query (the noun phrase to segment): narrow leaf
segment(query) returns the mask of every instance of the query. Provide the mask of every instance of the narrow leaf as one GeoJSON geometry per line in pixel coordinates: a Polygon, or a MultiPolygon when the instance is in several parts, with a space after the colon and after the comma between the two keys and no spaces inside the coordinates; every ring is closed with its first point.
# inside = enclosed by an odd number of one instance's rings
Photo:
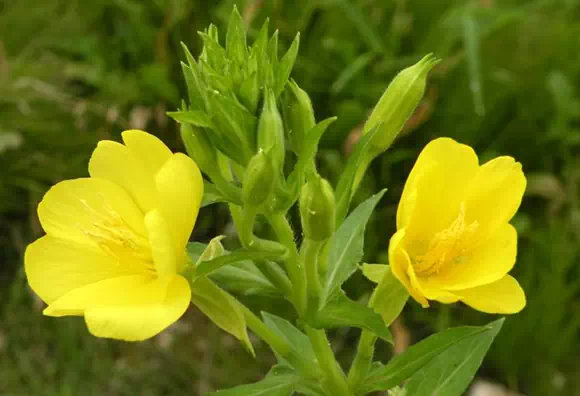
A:
{"type": "Polygon", "coordinates": [[[234,59],[239,65],[243,65],[247,57],[247,50],[245,26],[236,6],[234,8],[231,14],[226,35],[226,52],[230,59],[234,59]]]}
{"type": "MultiPolygon", "coordinates": [[[[256,295],[272,297],[280,296],[280,292],[262,273],[252,261],[244,260],[220,268],[211,273],[209,277],[217,283],[221,287],[233,293],[244,295],[256,295]]],[[[283,272],[276,264],[271,263],[267,263],[278,269],[283,272]]]]}
{"type": "Polygon", "coordinates": [[[205,112],[197,110],[190,110],[188,111],[179,111],[167,112],[166,114],[172,118],[176,121],[180,123],[188,123],[199,127],[208,128],[212,127],[211,121],[209,117],[205,112]]]}
{"type": "Polygon", "coordinates": [[[386,190],[383,190],[368,199],[356,208],[341,225],[332,238],[330,242],[330,251],[328,255],[327,269],[327,273],[324,292],[323,304],[331,298],[340,288],[343,282],[347,280],[356,269],[358,264],[362,258],[363,254],[364,231],[367,223],[375,207],[384,194],[386,190]]]}
{"type": "Polygon", "coordinates": [[[280,258],[280,254],[276,253],[261,251],[250,251],[243,249],[241,249],[236,251],[216,257],[210,260],[199,263],[197,267],[197,275],[203,275],[208,274],[226,265],[245,260],[274,260],[280,258]]]}
{"type": "MultiPolygon", "coordinates": [[[[370,392],[390,389],[400,384],[434,362],[436,368],[444,364],[452,370],[439,379],[444,382],[455,368],[460,368],[461,378],[467,378],[467,384],[473,375],[491,342],[501,327],[504,319],[500,319],[486,326],[478,327],[467,326],[449,329],[433,335],[415,345],[411,346],[405,353],[396,357],[385,366],[379,367],[371,371],[365,381],[364,392],[370,392]],[[479,362],[475,368],[470,362],[479,362]],[[475,353],[471,353],[473,348],[477,349],[475,353]],[[464,371],[459,366],[469,369],[464,371]]],[[[442,393],[446,396],[449,395],[462,394],[461,393],[442,393]]],[[[414,387],[419,386],[416,378],[414,387]]],[[[426,368],[427,372],[434,369],[426,368]]],[[[424,376],[422,372],[417,376],[424,376]]]]}
{"type": "Polygon", "coordinates": [[[392,344],[393,344],[392,335],[384,323],[380,315],[368,307],[351,300],[341,291],[318,312],[316,314],[313,323],[314,327],[321,328],[349,327],[352,326],[371,331],[379,337],[392,344]]]}
{"type": "Polygon", "coordinates": [[[403,285],[392,273],[388,265],[376,264],[363,264],[363,274],[368,278],[378,283],[377,287],[374,293],[373,300],[373,309],[380,315],[387,326],[391,324],[399,315],[402,311],[409,297],[409,293],[403,285]]]}
{"type": "Polygon", "coordinates": [[[211,319],[218,327],[231,334],[241,341],[244,346],[255,356],[253,347],[249,339],[244,315],[241,309],[240,304],[236,299],[217,286],[204,275],[195,279],[192,284],[192,303],[211,319]]]}
{"type": "Polygon", "coordinates": [[[202,199],[201,207],[208,206],[215,203],[223,202],[227,202],[227,200],[221,193],[214,184],[204,179],[204,191],[202,199]]]}
{"type": "Polygon", "coordinates": [[[300,34],[298,33],[295,38],[290,47],[284,56],[283,56],[278,65],[276,75],[276,79],[275,94],[277,98],[283,90],[290,76],[292,70],[299,50],[300,34]]]}

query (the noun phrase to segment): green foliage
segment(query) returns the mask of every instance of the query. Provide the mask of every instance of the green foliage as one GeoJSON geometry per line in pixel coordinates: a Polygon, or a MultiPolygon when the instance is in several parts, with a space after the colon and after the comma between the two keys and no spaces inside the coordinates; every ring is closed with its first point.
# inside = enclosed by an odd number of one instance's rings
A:
{"type": "MultiPolygon", "coordinates": [[[[295,167],[302,169],[287,180],[289,185],[308,167],[321,139],[317,163],[320,173],[333,183],[356,166],[344,167],[343,142],[356,136],[356,127],[363,122],[394,75],[430,51],[444,61],[431,73],[424,102],[407,124],[389,154],[376,160],[362,179],[358,194],[344,193],[343,200],[360,202],[379,188],[390,187],[366,229],[364,260],[383,263],[395,210],[405,177],[421,147],[434,136],[450,136],[472,145],[487,158],[500,154],[511,154],[523,163],[526,173],[543,172],[530,186],[517,224],[521,237],[516,273],[528,295],[528,307],[519,315],[508,319],[490,351],[484,373],[530,394],[574,394],[578,355],[577,271],[579,236],[578,170],[580,57],[577,50],[578,1],[513,0],[498,2],[449,0],[429,2],[411,0],[391,2],[345,0],[326,2],[305,1],[237,2],[241,16],[230,17],[233,1],[104,1],[91,2],[48,0],[42,2],[0,0],[0,248],[3,258],[0,295],[3,307],[0,340],[7,336],[6,359],[0,359],[0,394],[133,394],[136,386],[153,394],[203,394],[206,390],[255,380],[270,364],[257,365],[245,354],[222,350],[223,336],[204,321],[196,316],[194,332],[180,333],[179,346],[162,352],[151,342],[141,351],[87,338],[77,320],[63,331],[36,314],[15,269],[26,243],[38,232],[34,206],[49,186],[58,180],[86,175],[86,163],[98,138],[114,138],[125,128],[146,127],[178,149],[177,125],[164,121],[163,112],[179,107],[180,92],[189,94],[189,103],[171,117],[213,131],[213,122],[246,138],[244,126],[257,122],[261,92],[256,82],[268,77],[277,92],[286,72],[271,73],[272,65],[295,65],[292,77],[310,96],[320,118],[337,114],[340,119],[320,130],[311,149],[301,148],[295,167]],[[185,42],[195,54],[207,43],[204,65],[211,68],[206,80],[196,81],[198,64],[187,62],[183,82],[180,42],[185,42]],[[203,358],[216,356],[207,388],[192,388],[190,372],[203,377],[203,358]],[[191,364],[194,340],[207,344],[208,351],[191,364]],[[197,37],[211,18],[224,33],[228,24],[236,28],[220,37],[215,27],[197,37]],[[300,30],[300,49],[279,58],[278,50],[288,49],[300,30]],[[215,96],[212,90],[232,86],[236,91],[236,98],[215,96]],[[223,51],[234,61],[230,67],[217,63],[214,55],[223,51]],[[178,359],[168,375],[154,375],[171,360],[178,359]],[[279,33],[269,40],[265,18],[279,33]],[[152,363],[142,371],[127,369],[145,361],[152,363]],[[252,50],[243,52],[239,43],[253,40],[252,50]],[[567,379],[563,387],[553,387],[556,375],[567,379]],[[208,335],[206,341],[193,337],[200,332],[208,335]],[[192,348],[180,347],[188,339],[192,348]],[[249,26],[247,35],[239,22],[249,26]]],[[[235,294],[270,294],[272,283],[255,264],[244,260],[211,272],[210,279],[235,294]]],[[[422,334],[425,322],[430,330],[461,322],[485,323],[487,317],[459,308],[423,311],[414,306],[403,314],[412,334],[422,334]]],[[[195,238],[221,233],[228,220],[220,207],[205,208],[196,228],[195,238]]],[[[236,191],[223,191],[208,182],[204,203],[235,201],[236,191]]],[[[370,288],[355,276],[344,287],[350,297],[362,295],[370,288]]],[[[218,146],[245,161],[245,154],[227,140],[218,146]]],[[[342,359],[350,357],[348,341],[342,359]]],[[[293,204],[292,193],[283,205],[293,204]]]]}

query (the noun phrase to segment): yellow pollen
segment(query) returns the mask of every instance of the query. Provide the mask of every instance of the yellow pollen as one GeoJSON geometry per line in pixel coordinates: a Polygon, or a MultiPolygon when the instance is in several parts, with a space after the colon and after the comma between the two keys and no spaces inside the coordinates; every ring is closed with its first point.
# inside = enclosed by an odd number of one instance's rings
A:
{"type": "Polygon", "coordinates": [[[134,231],[119,214],[103,200],[102,207],[106,213],[103,213],[95,209],[85,200],[81,200],[82,203],[93,218],[92,227],[91,229],[82,228],[83,233],[91,239],[105,252],[116,259],[120,264],[124,258],[136,258],[145,263],[148,270],[155,271],[148,240],[134,231]]]}
{"type": "Polygon", "coordinates": [[[471,237],[478,228],[478,222],[474,220],[471,224],[466,224],[465,217],[465,204],[462,202],[459,209],[459,214],[449,227],[435,234],[430,243],[426,253],[415,257],[413,267],[417,275],[424,276],[439,272],[443,268],[445,264],[450,263],[460,262],[468,247],[471,237]]]}

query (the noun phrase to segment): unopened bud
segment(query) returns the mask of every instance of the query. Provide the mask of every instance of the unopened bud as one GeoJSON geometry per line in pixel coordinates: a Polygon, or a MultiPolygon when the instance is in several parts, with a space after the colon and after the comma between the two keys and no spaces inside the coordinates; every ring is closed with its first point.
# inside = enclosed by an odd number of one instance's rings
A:
{"type": "Polygon", "coordinates": [[[307,93],[303,90],[292,80],[287,83],[287,88],[285,92],[283,109],[285,125],[289,138],[291,147],[294,152],[299,155],[306,135],[315,125],[315,120],[313,108],[311,101],[307,93]]]}
{"type": "Polygon", "coordinates": [[[414,65],[403,70],[392,81],[380,99],[364,126],[363,135],[369,132],[376,127],[380,129],[374,137],[372,143],[374,150],[379,153],[385,151],[389,147],[412,114],[422,98],[425,92],[427,73],[440,61],[430,53],[414,65]]]}
{"type": "Polygon", "coordinates": [[[333,234],[335,227],[335,212],[336,208],[335,201],[334,192],[329,182],[318,175],[315,175],[310,177],[306,184],[302,188],[299,202],[300,212],[304,236],[315,241],[323,241],[329,238],[333,234]]]}
{"type": "Polygon", "coordinates": [[[260,117],[258,127],[258,149],[268,152],[272,160],[272,164],[277,171],[281,171],[283,167],[285,155],[284,133],[282,120],[276,104],[276,99],[274,93],[269,89],[265,91],[262,111],[260,117]]]}
{"type": "Polygon", "coordinates": [[[253,156],[247,166],[243,183],[243,201],[245,205],[261,208],[266,204],[273,189],[274,171],[271,159],[268,154],[261,150],[253,156]]]}
{"type": "Polygon", "coordinates": [[[187,152],[188,154],[198,165],[204,173],[211,174],[217,167],[217,153],[209,140],[204,129],[183,122],[180,127],[181,136],[187,152]]]}

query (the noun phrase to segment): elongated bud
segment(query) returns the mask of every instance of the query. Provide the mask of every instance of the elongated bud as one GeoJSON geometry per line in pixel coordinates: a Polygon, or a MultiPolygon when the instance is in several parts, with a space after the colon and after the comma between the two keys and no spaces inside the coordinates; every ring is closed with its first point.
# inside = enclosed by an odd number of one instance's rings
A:
{"type": "Polygon", "coordinates": [[[243,185],[243,201],[245,205],[257,208],[262,208],[266,204],[273,189],[274,171],[270,156],[265,152],[261,150],[252,157],[246,169],[243,185]]]}
{"type": "Polygon", "coordinates": [[[292,150],[297,154],[300,154],[303,142],[307,133],[315,126],[315,120],[313,108],[311,101],[307,93],[303,90],[292,80],[288,82],[284,97],[283,111],[286,130],[288,134],[292,150]]]}
{"type": "Polygon", "coordinates": [[[329,238],[333,234],[335,227],[335,212],[336,208],[335,201],[334,192],[328,181],[317,175],[310,176],[307,182],[302,188],[299,202],[300,212],[304,236],[315,241],[323,241],[329,238]]]}
{"type": "Polygon", "coordinates": [[[258,128],[258,149],[269,153],[272,160],[272,164],[277,171],[282,170],[285,156],[284,133],[282,120],[276,104],[275,96],[269,88],[265,93],[262,111],[259,121],[258,128]]]}
{"type": "Polygon", "coordinates": [[[217,168],[217,153],[207,137],[205,130],[187,123],[182,123],[180,127],[181,136],[187,152],[190,157],[193,158],[198,165],[206,174],[211,175],[217,168]]]}
{"type": "Polygon", "coordinates": [[[369,132],[375,127],[381,128],[375,136],[372,143],[374,151],[379,153],[385,151],[389,147],[414,111],[424,94],[426,83],[427,73],[440,61],[430,53],[414,65],[403,70],[394,78],[381,98],[364,126],[363,135],[369,132]]]}

